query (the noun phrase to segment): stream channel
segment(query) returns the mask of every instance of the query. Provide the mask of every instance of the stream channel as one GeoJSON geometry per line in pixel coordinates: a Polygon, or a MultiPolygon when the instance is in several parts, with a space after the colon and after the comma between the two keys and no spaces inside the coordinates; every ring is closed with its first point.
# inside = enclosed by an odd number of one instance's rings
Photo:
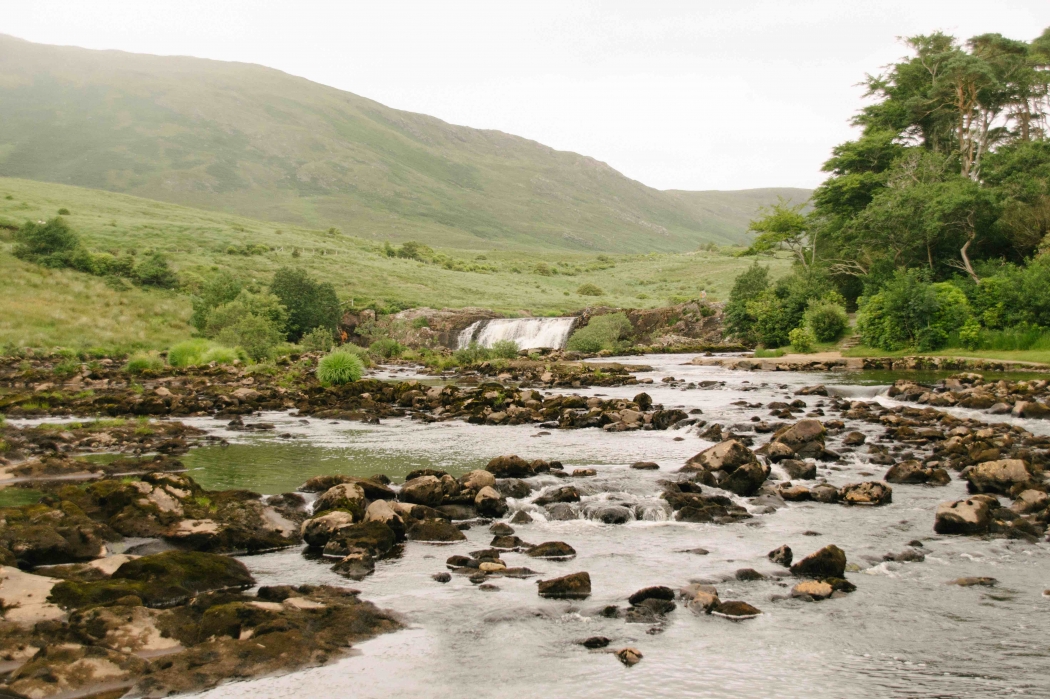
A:
{"type": "MultiPolygon", "coordinates": [[[[955,473],[949,486],[893,485],[893,504],[881,507],[850,507],[809,502],[791,503],[765,515],[743,498],[755,518],[729,525],[673,522],[658,483],[711,443],[700,438],[698,429],[608,433],[598,429],[542,430],[535,426],[480,426],[458,421],[429,423],[406,419],[374,425],[299,418],[279,412],[251,418],[277,424],[267,433],[228,432],[217,419],[185,420],[229,441],[229,445],[198,448],[183,457],[193,477],[208,489],[245,488],[268,494],[293,490],[313,474],[338,473],[366,476],[382,471],[399,484],[410,470],[431,466],[458,476],[502,454],[562,461],[567,469],[594,468],[598,476],[570,480],[583,494],[581,519],[548,522],[530,500],[564,481],[546,474],[529,480],[536,489],[528,499],[508,503],[533,514],[534,522],[513,527],[526,542],[567,541],[579,554],[570,561],[535,560],[516,552],[502,555],[508,566],[530,566],[547,578],[588,570],[594,593],[584,601],[544,600],[537,595],[536,579],[495,578],[496,590],[481,590],[461,575],[442,585],[430,576],[445,570],[445,558],[488,547],[493,534],[478,524],[464,533],[469,540],[451,546],[408,542],[401,557],[378,562],[374,575],[349,584],[323,562],[305,559],[298,548],[242,558],[260,584],[332,584],[359,588],[363,597],[402,616],[406,629],[359,644],[345,657],[325,667],[221,686],[198,696],[262,699],[272,697],[877,697],[1050,696],[1050,597],[1050,543],[933,534],[934,512],[939,502],[965,497],[965,486],[955,473]],[[837,544],[860,569],[847,575],[858,589],[844,598],[813,602],[770,598],[790,592],[791,578],[741,582],[731,579],[735,570],[781,571],[765,554],[783,544],[791,546],[797,560],[826,545],[837,544]],[[652,584],[679,588],[694,580],[715,581],[722,600],[743,599],[764,613],[743,623],[692,612],[680,603],[659,628],[598,615],[605,605],[625,605],[630,593],[652,584]],[[626,668],[609,652],[586,650],[578,641],[598,634],[613,640],[609,648],[635,647],[645,655],[640,664],[626,668]],[[585,515],[601,504],[629,504],[635,519],[624,524],[604,524],[585,515]],[[917,538],[923,542],[926,561],[903,563],[881,561],[917,538]],[[990,576],[1000,581],[995,588],[947,585],[962,576],[990,576]],[[655,460],[660,471],[632,470],[630,463],[655,460]]],[[[702,419],[729,426],[770,411],[732,404],[794,400],[797,387],[822,383],[835,395],[894,404],[884,392],[896,376],[884,373],[756,373],[689,365],[694,355],[653,355],[619,360],[653,366],[652,385],[575,390],[577,394],[630,398],[643,389],[664,406],[703,410],[702,419]],[[716,385],[687,390],[660,383],[665,376],[716,385]]],[[[844,463],[819,464],[818,475],[834,485],[881,479],[887,467],[866,463],[866,448],[844,452],[839,436],[829,438],[828,448],[843,452],[844,463]]],[[[1050,432],[1050,421],[1017,420],[950,408],[960,416],[1019,423],[1034,433],[1050,432]]],[[[847,420],[847,429],[879,437],[882,426],[847,420]]],[[[805,395],[810,408],[828,399],[805,395]]],[[[756,449],[769,435],[755,435],[756,449]]],[[[772,479],[787,477],[774,466],[772,479]]]]}

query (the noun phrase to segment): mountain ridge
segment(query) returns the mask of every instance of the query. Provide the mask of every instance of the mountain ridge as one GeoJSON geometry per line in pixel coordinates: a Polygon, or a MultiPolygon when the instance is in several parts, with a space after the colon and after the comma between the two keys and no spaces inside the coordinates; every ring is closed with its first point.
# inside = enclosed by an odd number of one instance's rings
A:
{"type": "Polygon", "coordinates": [[[745,243],[747,219],[779,196],[802,200],[809,190],[781,188],[719,192],[660,191],[628,178],[600,160],[496,130],[453,125],[431,116],[393,109],[368,98],[257,64],[42,45],[0,34],[0,114],[6,125],[0,136],[0,175],[84,186],[289,224],[339,228],[363,237],[399,241],[417,239],[432,245],[468,248],[536,248],[620,252],[681,252],[708,242],[732,244],[745,243]]]}

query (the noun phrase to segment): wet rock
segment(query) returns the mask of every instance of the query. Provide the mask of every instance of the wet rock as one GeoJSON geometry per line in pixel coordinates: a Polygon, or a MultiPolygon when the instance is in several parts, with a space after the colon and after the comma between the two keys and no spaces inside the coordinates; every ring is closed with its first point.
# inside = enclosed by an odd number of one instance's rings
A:
{"type": "Polygon", "coordinates": [[[533,491],[533,487],[528,483],[519,479],[499,479],[496,484],[496,488],[500,493],[504,497],[519,499],[527,498],[533,491]]]}
{"type": "Polygon", "coordinates": [[[785,501],[795,502],[806,501],[812,499],[812,492],[804,486],[800,485],[793,485],[790,481],[777,486],[777,494],[785,501]]]}
{"type": "Polygon", "coordinates": [[[936,510],[934,530],[940,534],[977,534],[986,533],[991,525],[993,505],[998,506],[998,502],[992,496],[978,495],[963,500],[941,503],[936,510]]]}
{"type": "Polygon", "coordinates": [[[405,525],[403,517],[385,500],[375,500],[366,509],[364,517],[364,522],[381,522],[391,529],[399,542],[405,540],[405,525]]]}
{"type": "Polygon", "coordinates": [[[643,392],[635,396],[632,400],[642,411],[648,411],[652,408],[653,404],[652,398],[648,394],[643,392]]]}
{"type": "Polygon", "coordinates": [[[790,567],[793,559],[793,553],[790,547],[786,545],[782,545],[767,554],[767,556],[772,562],[785,567],[790,567]]]}
{"type": "Polygon", "coordinates": [[[737,570],[734,575],[734,578],[739,581],[754,581],[765,580],[766,576],[751,568],[743,568],[737,570]]]}
{"type": "Polygon", "coordinates": [[[526,550],[526,555],[536,558],[559,559],[564,559],[574,557],[576,553],[575,549],[566,543],[558,541],[541,543],[526,550]]]}
{"type": "Polygon", "coordinates": [[[950,476],[944,469],[927,467],[917,460],[909,460],[893,465],[885,475],[885,480],[892,483],[928,484],[933,485],[947,485],[950,481],[950,476]]]}
{"type": "Polygon", "coordinates": [[[748,603],[741,601],[727,601],[720,603],[711,610],[711,613],[726,618],[733,620],[744,620],[754,618],[761,614],[761,611],[748,603]]]}
{"type": "Polygon", "coordinates": [[[786,459],[780,462],[780,465],[791,479],[796,479],[811,480],[816,478],[817,472],[815,463],[793,459],[786,459]]]}
{"type": "Polygon", "coordinates": [[[407,537],[409,541],[428,542],[452,542],[466,540],[465,535],[457,528],[448,521],[441,519],[425,519],[423,520],[416,520],[409,524],[407,531],[407,537]]]}
{"type": "Polygon", "coordinates": [[[1043,404],[1035,401],[1018,401],[1014,404],[1011,412],[1016,417],[1034,419],[1044,419],[1050,417],[1050,408],[1043,404]]]}
{"type": "Polygon", "coordinates": [[[838,503],[840,494],[838,489],[831,485],[826,483],[822,483],[810,489],[810,495],[811,499],[822,503],[829,504],[838,503]]]}
{"type": "Polygon", "coordinates": [[[664,586],[654,586],[641,589],[631,595],[628,600],[632,606],[638,606],[647,600],[652,599],[671,601],[675,600],[675,592],[671,588],[664,586]]]}
{"type": "Polygon", "coordinates": [[[502,522],[497,522],[489,527],[489,532],[497,536],[509,536],[514,534],[515,530],[507,524],[502,522]]]}
{"type": "Polygon", "coordinates": [[[1044,492],[1032,489],[1028,489],[1021,492],[1014,501],[1011,506],[1011,510],[1019,514],[1027,514],[1046,510],[1050,502],[1050,497],[1044,492]]]}
{"type": "Polygon", "coordinates": [[[696,555],[709,555],[710,552],[706,549],[699,547],[694,548],[681,550],[677,552],[684,553],[688,553],[696,555]]]}
{"type": "Polygon", "coordinates": [[[591,581],[588,572],[579,572],[549,580],[541,580],[538,584],[538,591],[540,596],[551,598],[582,599],[588,597],[591,592],[591,581]]]}
{"type": "Polygon", "coordinates": [[[659,470],[660,466],[656,462],[646,461],[639,461],[631,464],[631,469],[642,470],[659,470]]]}
{"type": "Polygon", "coordinates": [[[624,613],[624,618],[627,623],[659,623],[662,617],[672,612],[676,609],[676,605],[673,601],[655,598],[649,598],[632,607],[624,613]]]}
{"type": "Polygon", "coordinates": [[[826,431],[824,427],[818,420],[810,418],[801,420],[793,425],[780,430],[775,433],[773,440],[789,447],[797,454],[804,458],[818,458],[824,453],[824,448],[826,431]]]}
{"type": "Polygon", "coordinates": [[[496,484],[496,477],[490,472],[483,470],[475,470],[466,474],[459,479],[460,484],[464,489],[476,492],[486,487],[494,487],[496,484]]]}
{"type": "Polygon", "coordinates": [[[896,562],[923,562],[925,559],[925,554],[922,552],[913,548],[909,548],[897,554],[887,554],[883,556],[884,560],[896,562]]]}
{"type": "Polygon", "coordinates": [[[716,445],[691,458],[680,471],[686,472],[699,471],[705,484],[725,489],[743,496],[750,496],[756,493],[769,474],[769,466],[760,463],[752,452],[738,440],[727,440],[716,445]]]}
{"type": "MultiPolygon", "coordinates": [[[[435,509],[443,518],[455,521],[471,520],[479,516],[480,512],[470,505],[458,504],[444,504],[435,509]]],[[[470,524],[462,523],[457,526],[469,528],[470,524]]]]}
{"type": "Polygon", "coordinates": [[[381,473],[368,479],[342,475],[334,475],[318,476],[311,478],[298,489],[301,492],[313,493],[318,492],[323,493],[336,485],[345,484],[354,484],[363,490],[365,497],[369,500],[375,500],[379,499],[390,500],[396,499],[396,493],[387,486],[389,479],[385,483],[380,481],[381,473]]]}
{"type": "Polygon", "coordinates": [[[334,486],[318,497],[314,504],[314,513],[320,513],[332,510],[345,510],[353,514],[355,519],[359,520],[363,517],[366,506],[366,501],[364,490],[356,484],[345,483],[334,486]]]}
{"type": "Polygon", "coordinates": [[[527,524],[532,522],[533,520],[532,516],[527,512],[523,510],[519,510],[508,520],[513,524],[527,524]]]}
{"type": "Polygon", "coordinates": [[[549,518],[554,521],[565,521],[579,519],[579,513],[573,506],[567,503],[556,503],[546,507],[549,518]]]}
{"type": "Polygon", "coordinates": [[[366,551],[375,557],[379,557],[390,551],[397,542],[397,537],[393,530],[385,523],[380,521],[371,521],[341,527],[328,541],[324,548],[324,555],[330,557],[344,557],[350,555],[355,548],[366,551]]]}
{"type": "Polygon", "coordinates": [[[430,507],[440,506],[446,495],[441,480],[437,477],[428,475],[415,478],[406,482],[399,493],[399,500],[407,503],[423,505],[430,507]]]}
{"type": "Polygon", "coordinates": [[[884,483],[870,481],[861,483],[850,484],[842,487],[839,491],[839,500],[848,505],[862,505],[879,506],[892,503],[892,489],[884,483]]]}
{"type": "Polygon", "coordinates": [[[794,597],[808,598],[814,600],[822,600],[831,597],[834,591],[831,585],[823,581],[811,580],[808,580],[797,583],[791,590],[791,596],[794,597]]]}
{"type": "Polygon", "coordinates": [[[490,486],[484,486],[477,494],[474,501],[478,514],[487,517],[502,517],[509,509],[506,502],[494,488],[490,486]]]}
{"type": "Polygon", "coordinates": [[[619,506],[601,506],[592,511],[591,517],[606,524],[624,524],[632,519],[631,511],[627,507],[619,506]]]}
{"type": "Polygon", "coordinates": [[[528,545],[518,537],[514,535],[495,536],[489,546],[502,549],[514,549],[528,545]]]}
{"type": "Polygon", "coordinates": [[[643,657],[642,653],[637,648],[627,647],[616,651],[615,655],[620,662],[629,667],[635,665],[641,661],[643,657]]]}
{"type": "Polygon", "coordinates": [[[56,696],[71,697],[96,696],[95,687],[105,687],[130,688],[147,670],[148,662],[138,657],[95,646],[87,646],[74,643],[56,643],[43,649],[11,675],[8,686],[15,696],[41,698],[56,696]]]}
{"type": "Polygon", "coordinates": [[[779,442],[770,442],[761,449],[759,451],[765,455],[771,463],[777,463],[787,459],[793,459],[796,455],[794,450],[786,444],[779,442]]]}
{"type": "Polygon", "coordinates": [[[440,572],[442,573],[437,573],[431,576],[433,580],[437,582],[442,584],[450,582],[451,578],[450,574],[446,572],[440,572]]]}
{"type": "Polygon", "coordinates": [[[568,503],[579,502],[581,498],[579,491],[573,486],[566,486],[557,488],[538,498],[534,501],[536,505],[541,506],[557,503],[568,503]]]}
{"type": "Polygon", "coordinates": [[[303,539],[311,548],[323,548],[331,537],[340,529],[354,523],[354,517],[350,513],[336,510],[304,521],[301,526],[301,535],[303,539]]]}
{"type": "Polygon", "coordinates": [[[843,438],[843,444],[846,446],[858,446],[863,445],[866,441],[866,435],[857,431],[853,431],[846,434],[843,438]]]}
{"type": "Polygon", "coordinates": [[[491,460],[485,469],[497,478],[526,478],[535,474],[533,467],[530,463],[515,455],[506,455],[497,457],[491,460]]]}
{"type": "Polygon", "coordinates": [[[846,555],[840,548],[834,545],[829,545],[795,563],[790,568],[791,573],[797,576],[820,579],[829,578],[844,578],[846,563],[846,555]]]}
{"type": "Polygon", "coordinates": [[[363,549],[354,549],[347,552],[346,556],[332,566],[332,570],[338,574],[353,580],[361,580],[375,571],[375,564],[373,556],[367,551],[363,549]]]}
{"type": "Polygon", "coordinates": [[[994,577],[963,577],[950,581],[948,584],[964,587],[980,586],[987,587],[994,587],[999,583],[994,577]]]}
{"type": "Polygon", "coordinates": [[[1037,482],[1036,469],[1031,467],[1024,461],[1020,459],[1006,459],[981,463],[965,470],[962,475],[967,481],[968,490],[972,493],[996,493],[1009,495],[1013,492],[1019,492],[1037,482]]]}
{"type": "Polygon", "coordinates": [[[589,649],[598,649],[607,647],[611,640],[602,636],[595,636],[586,639],[580,644],[589,649]]]}

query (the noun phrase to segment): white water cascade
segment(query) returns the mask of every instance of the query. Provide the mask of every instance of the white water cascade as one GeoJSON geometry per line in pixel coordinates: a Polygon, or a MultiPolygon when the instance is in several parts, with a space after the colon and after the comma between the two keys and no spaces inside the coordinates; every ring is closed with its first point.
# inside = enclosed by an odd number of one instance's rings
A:
{"type": "Polygon", "coordinates": [[[519,349],[550,348],[563,349],[578,318],[572,317],[553,317],[548,318],[493,319],[477,321],[466,328],[458,336],[457,348],[462,349],[468,347],[472,342],[489,349],[497,341],[512,340],[517,344],[519,349]]]}

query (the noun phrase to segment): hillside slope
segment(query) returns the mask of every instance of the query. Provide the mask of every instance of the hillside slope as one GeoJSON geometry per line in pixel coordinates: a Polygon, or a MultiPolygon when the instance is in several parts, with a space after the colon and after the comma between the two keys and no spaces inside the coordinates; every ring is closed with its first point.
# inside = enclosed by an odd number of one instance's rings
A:
{"type": "Polygon", "coordinates": [[[629,252],[689,250],[704,242],[743,243],[746,222],[760,205],[775,201],[777,190],[738,192],[662,192],[633,181],[597,160],[499,132],[451,125],[428,116],[395,110],[359,96],[260,66],[180,57],[164,57],[41,45],[0,34],[0,175],[85,186],[268,220],[320,228],[335,227],[366,238],[424,241],[429,244],[470,248],[537,248],[629,252]]]}

